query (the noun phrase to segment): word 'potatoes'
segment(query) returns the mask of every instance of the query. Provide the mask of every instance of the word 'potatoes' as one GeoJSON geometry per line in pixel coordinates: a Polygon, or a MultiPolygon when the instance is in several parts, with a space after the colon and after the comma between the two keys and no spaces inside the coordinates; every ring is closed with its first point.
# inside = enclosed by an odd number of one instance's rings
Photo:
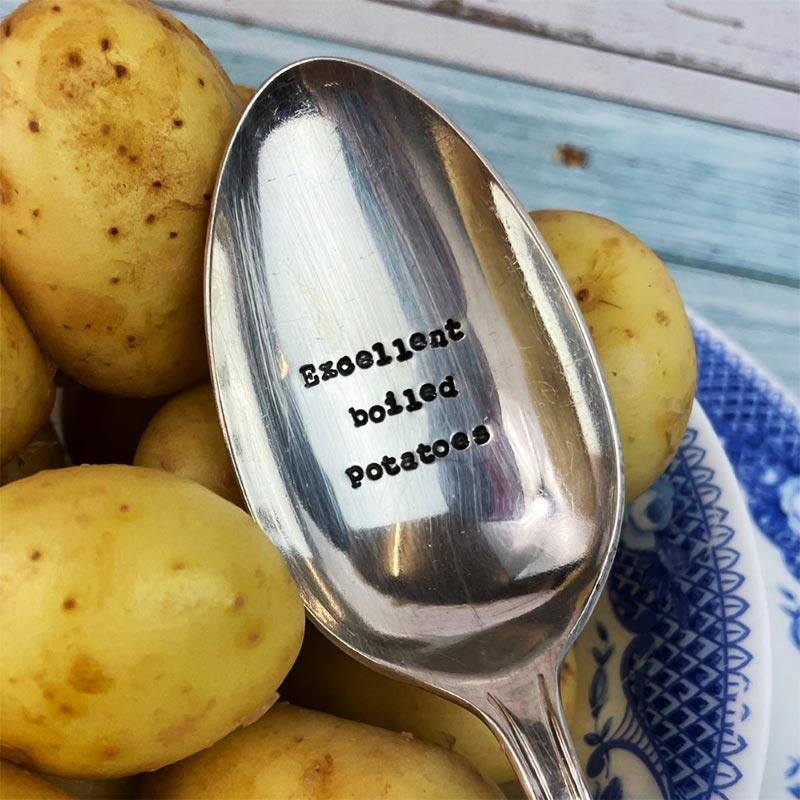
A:
{"type": "MultiPolygon", "coordinates": [[[[414,450],[401,453],[399,465],[397,458],[385,454],[379,462],[371,462],[364,468],[358,465],[353,465],[344,470],[351,483],[351,488],[356,489],[360,487],[365,476],[372,481],[380,480],[384,475],[394,476],[403,471],[413,471],[421,464],[430,464],[449,455],[452,450],[463,451],[470,447],[470,437],[465,433],[460,431],[453,434],[449,439],[439,439],[430,444],[420,443],[414,450]]],[[[471,432],[471,442],[478,446],[484,445],[492,438],[487,425],[478,425],[471,432]]]]}

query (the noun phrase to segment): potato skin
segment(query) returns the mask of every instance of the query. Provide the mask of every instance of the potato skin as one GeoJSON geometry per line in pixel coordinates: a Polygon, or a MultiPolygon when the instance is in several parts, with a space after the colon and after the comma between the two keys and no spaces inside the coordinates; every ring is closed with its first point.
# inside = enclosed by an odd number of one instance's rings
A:
{"type": "Polygon", "coordinates": [[[114,777],[154,769],[205,748],[268,707],[300,648],[304,623],[301,599],[275,548],[248,515],[199,485],[161,471],[102,464],[43,472],[0,489],[4,533],[0,545],[0,626],[5,641],[13,643],[0,662],[0,733],[7,757],[40,770],[64,776],[93,778],[114,777]]]}
{"type": "Polygon", "coordinates": [[[576,211],[547,210],[531,212],[531,217],[555,257],[573,291],[591,333],[611,396],[623,449],[627,501],[636,498],[654,482],[672,460],[687,425],[696,387],[696,354],[690,325],[682,300],[663,262],[638,238],[614,222],[598,216],[576,211]]]}
{"type": "MultiPolygon", "coordinates": [[[[499,742],[490,730],[478,717],[457,704],[419,687],[392,679],[363,665],[336,647],[312,625],[308,625],[300,654],[280,690],[281,696],[295,704],[398,732],[409,732],[419,739],[433,743],[462,755],[490,780],[500,785],[516,780],[516,776],[499,742]]],[[[574,657],[568,653],[561,676],[562,703],[568,720],[574,707],[576,686],[574,657]]]]}
{"type": "Polygon", "coordinates": [[[0,800],[64,800],[75,799],[74,795],[33,773],[2,760],[0,764],[0,800]]]}
{"type": "Polygon", "coordinates": [[[49,416],[54,400],[53,372],[44,359],[33,337],[5,289],[0,286],[0,464],[4,464],[16,455],[33,437],[49,416]]]}
{"type": "Polygon", "coordinates": [[[183,798],[194,800],[231,798],[301,798],[311,800],[346,797],[350,800],[404,800],[422,798],[446,800],[476,798],[503,798],[497,787],[484,780],[466,760],[441,748],[415,740],[411,737],[280,703],[253,725],[239,730],[206,751],[145,778],[143,796],[157,800],[161,798],[183,798]]]}
{"type": "Polygon", "coordinates": [[[137,448],[134,460],[134,465],[165,470],[202,484],[224,498],[243,507],[244,502],[222,433],[212,390],[210,384],[203,384],[176,395],[158,411],[145,430],[137,448]]]}
{"type": "Polygon", "coordinates": [[[32,0],[7,17],[0,27],[0,194],[0,244],[5,285],[40,343],[63,371],[88,387],[111,394],[140,397],[168,394],[194,383],[207,371],[202,312],[202,267],[209,202],[223,151],[242,104],[216,60],[194,34],[170,14],[145,0],[32,0]]]}
{"type": "Polygon", "coordinates": [[[11,459],[0,467],[0,486],[31,476],[43,470],[57,469],[66,465],[66,454],[60,442],[52,424],[48,422],[36,432],[29,442],[11,459]]]}
{"type": "Polygon", "coordinates": [[[234,86],[235,90],[243,105],[246,105],[251,100],[255,93],[255,88],[238,84],[234,86]]]}

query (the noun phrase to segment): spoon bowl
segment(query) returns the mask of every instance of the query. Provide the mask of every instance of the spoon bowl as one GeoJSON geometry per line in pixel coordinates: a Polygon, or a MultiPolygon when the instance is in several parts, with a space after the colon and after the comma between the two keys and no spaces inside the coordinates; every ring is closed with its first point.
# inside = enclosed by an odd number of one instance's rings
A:
{"type": "Polygon", "coordinates": [[[588,797],[561,714],[556,677],[564,655],[585,621],[607,576],[621,523],[623,492],[620,449],[608,396],[595,352],[568,287],[528,217],[463,134],[418,95],[389,76],[353,62],[319,58],[291,65],[270,78],[254,96],[230,143],[216,189],[207,249],[206,314],[212,374],[225,435],[250,512],[283,553],[315,623],[350,654],[387,673],[432,689],[478,712],[502,740],[529,797],[588,797]]]}

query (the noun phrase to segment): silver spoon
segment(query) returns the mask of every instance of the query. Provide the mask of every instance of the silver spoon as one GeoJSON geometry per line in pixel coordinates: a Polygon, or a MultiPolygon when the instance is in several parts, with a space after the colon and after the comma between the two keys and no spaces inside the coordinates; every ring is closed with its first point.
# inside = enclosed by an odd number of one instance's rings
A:
{"type": "Polygon", "coordinates": [[[529,798],[589,797],[565,724],[558,691],[558,670],[605,582],[618,537],[623,497],[619,443],[598,361],[568,288],[530,220],[462,133],[417,94],[380,72],[352,62],[321,57],[291,65],[271,77],[253,98],[232,139],[218,180],[207,250],[206,319],[213,377],[225,434],[250,511],[282,551],[316,624],[347,652],[383,672],[428,687],[478,713],[501,740],[529,798]]]}

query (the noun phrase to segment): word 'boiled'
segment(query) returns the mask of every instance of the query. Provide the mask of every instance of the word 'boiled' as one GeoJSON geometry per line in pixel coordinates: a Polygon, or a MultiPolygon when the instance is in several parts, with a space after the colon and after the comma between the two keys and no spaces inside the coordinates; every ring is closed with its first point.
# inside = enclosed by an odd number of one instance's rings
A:
{"type": "MultiPolygon", "coordinates": [[[[369,421],[380,423],[388,416],[394,416],[401,413],[405,410],[411,412],[421,409],[423,405],[416,397],[413,389],[410,388],[402,391],[401,395],[409,402],[405,405],[399,403],[394,392],[388,391],[383,404],[374,405],[367,410],[350,407],[348,411],[352,417],[355,427],[361,427],[369,421]]],[[[453,376],[447,376],[437,387],[430,383],[423,384],[418,391],[419,397],[426,402],[431,402],[438,396],[446,398],[456,397],[459,393],[455,385],[453,376]]]]}
{"type": "MultiPolygon", "coordinates": [[[[457,432],[451,436],[449,442],[445,439],[436,440],[433,444],[419,444],[415,450],[405,452],[400,456],[399,463],[397,458],[386,455],[378,462],[371,462],[364,468],[356,464],[345,469],[345,473],[350,480],[352,489],[360,488],[365,477],[372,481],[380,480],[385,475],[394,476],[403,471],[413,471],[421,464],[430,464],[449,455],[451,450],[464,451],[471,445],[470,438],[465,432],[457,432]]],[[[479,446],[486,444],[492,437],[486,425],[480,425],[471,430],[472,443],[479,446]]]]}
{"type": "Polygon", "coordinates": [[[406,339],[398,338],[390,342],[397,352],[394,356],[388,354],[385,345],[379,342],[372,345],[371,348],[358,351],[354,357],[343,356],[335,362],[331,360],[323,362],[318,365],[306,364],[299,367],[306,389],[315,386],[322,381],[328,381],[340,375],[349,377],[357,368],[368,369],[374,366],[385,366],[395,361],[402,362],[411,359],[415,352],[420,352],[429,346],[433,348],[443,348],[448,346],[450,342],[455,342],[465,337],[460,322],[448,319],[442,329],[434,329],[428,333],[414,332],[406,339]]]}

